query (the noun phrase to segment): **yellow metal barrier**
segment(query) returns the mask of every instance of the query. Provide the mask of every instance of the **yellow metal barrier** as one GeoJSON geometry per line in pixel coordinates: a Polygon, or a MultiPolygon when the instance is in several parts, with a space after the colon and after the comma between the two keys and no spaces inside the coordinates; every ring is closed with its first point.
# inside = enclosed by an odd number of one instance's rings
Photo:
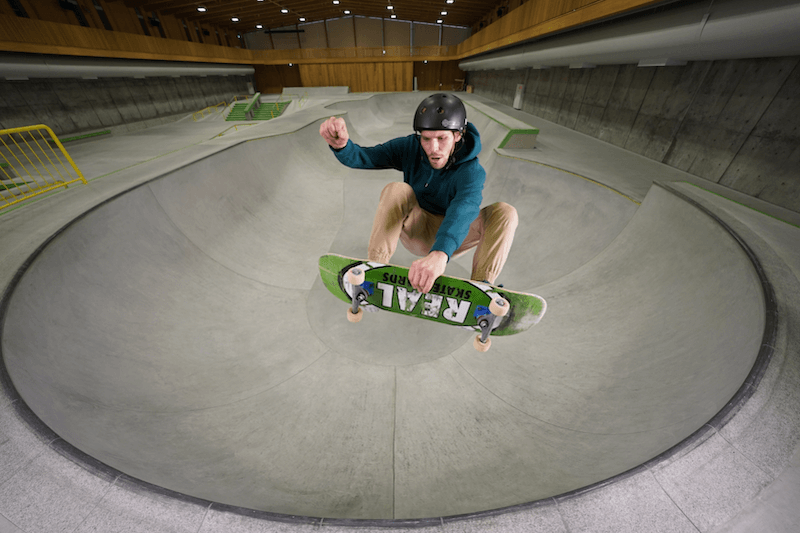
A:
{"type": "Polygon", "coordinates": [[[241,127],[256,125],[258,123],[250,123],[248,124],[242,124],[234,125],[228,128],[216,136],[217,137],[221,137],[228,133],[231,129],[234,129],[237,133],[240,126],[241,127]]]}
{"type": "Polygon", "coordinates": [[[208,116],[213,113],[218,112],[218,108],[222,106],[223,108],[227,108],[227,102],[222,102],[214,106],[210,106],[203,109],[193,114],[193,119],[196,123],[199,114],[199,118],[204,118],[208,112],[208,116]]]}
{"type": "Polygon", "coordinates": [[[289,99],[294,99],[296,97],[298,100],[298,108],[302,108],[303,104],[308,100],[308,91],[305,91],[303,95],[301,95],[293,93],[285,93],[280,96],[285,97],[287,96],[291,98],[289,99]]]}
{"type": "Polygon", "coordinates": [[[0,209],[16,204],[35,196],[78,182],[88,183],[52,129],[45,125],[36,125],[24,127],[0,130],[0,209]]]}

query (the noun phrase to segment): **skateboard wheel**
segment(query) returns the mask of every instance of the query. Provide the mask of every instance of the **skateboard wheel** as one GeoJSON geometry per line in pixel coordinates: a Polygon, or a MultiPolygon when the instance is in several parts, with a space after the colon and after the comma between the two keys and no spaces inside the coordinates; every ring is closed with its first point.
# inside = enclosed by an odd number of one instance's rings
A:
{"type": "Polygon", "coordinates": [[[487,338],[485,343],[481,342],[481,336],[477,335],[474,340],[473,344],[475,349],[480,352],[487,352],[491,346],[491,338],[487,338]]]}
{"type": "Polygon", "coordinates": [[[360,322],[363,317],[363,308],[358,308],[358,309],[357,313],[352,313],[351,309],[347,309],[347,317],[349,322],[354,323],[360,322]]]}
{"type": "Polygon", "coordinates": [[[365,280],[365,274],[364,270],[358,267],[355,267],[347,271],[345,280],[352,285],[356,286],[360,286],[365,280]]]}
{"type": "Polygon", "coordinates": [[[506,315],[510,308],[510,303],[502,297],[498,296],[492,300],[489,305],[489,310],[493,315],[502,317],[506,315]]]}

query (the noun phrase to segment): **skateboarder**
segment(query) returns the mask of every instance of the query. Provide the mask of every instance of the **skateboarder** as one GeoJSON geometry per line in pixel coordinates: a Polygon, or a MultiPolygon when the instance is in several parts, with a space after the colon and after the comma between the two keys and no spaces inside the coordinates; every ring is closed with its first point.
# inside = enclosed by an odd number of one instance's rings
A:
{"type": "Polygon", "coordinates": [[[403,172],[404,182],[392,182],[383,189],[375,217],[368,247],[368,260],[387,264],[395,251],[399,239],[409,251],[423,257],[413,262],[409,270],[409,282],[418,292],[429,293],[437,277],[444,273],[448,260],[476,247],[470,279],[494,283],[506,262],[518,222],[516,209],[502,201],[480,209],[486,174],[477,157],[481,149],[480,135],[474,125],[467,122],[465,105],[455,96],[441,93],[424,98],[415,112],[413,126],[416,134],[398,138],[372,147],[360,147],[350,140],[344,119],[332,117],[321,124],[320,134],[330,146],[339,161],[349,167],[359,169],[379,169],[392,168],[403,172]]]}

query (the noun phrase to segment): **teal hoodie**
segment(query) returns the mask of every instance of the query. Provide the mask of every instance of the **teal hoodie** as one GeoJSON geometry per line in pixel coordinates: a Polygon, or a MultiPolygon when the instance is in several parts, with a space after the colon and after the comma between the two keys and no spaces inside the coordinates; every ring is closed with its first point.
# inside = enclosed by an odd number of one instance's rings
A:
{"type": "Polygon", "coordinates": [[[362,147],[349,140],[344,148],[333,151],[340,162],[349,167],[359,169],[385,169],[392,168],[403,172],[405,182],[411,186],[421,207],[432,214],[445,215],[431,251],[444,251],[450,258],[462,243],[469,230],[469,226],[479,215],[486,174],[478,159],[481,148],[480,134],[474,126],[469,122],[462,144],[453,155],[454,163],[440,170],[432,168],[416,134],[402,137],[371,147],[362,147]]]}

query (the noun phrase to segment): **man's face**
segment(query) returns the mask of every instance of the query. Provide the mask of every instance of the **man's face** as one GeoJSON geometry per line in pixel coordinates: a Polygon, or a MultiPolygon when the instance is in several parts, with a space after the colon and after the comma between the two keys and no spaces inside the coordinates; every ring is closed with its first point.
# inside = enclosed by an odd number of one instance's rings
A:
{"type": "Polygon", "coordinates": [[[421,144],[426,154],[431,165],[435,169],[442,169],[447,163],[450,156],[453,152],[455,145],[461,138],[461,133],[450,131],[425,130],[420,133],[421,144]]]}

